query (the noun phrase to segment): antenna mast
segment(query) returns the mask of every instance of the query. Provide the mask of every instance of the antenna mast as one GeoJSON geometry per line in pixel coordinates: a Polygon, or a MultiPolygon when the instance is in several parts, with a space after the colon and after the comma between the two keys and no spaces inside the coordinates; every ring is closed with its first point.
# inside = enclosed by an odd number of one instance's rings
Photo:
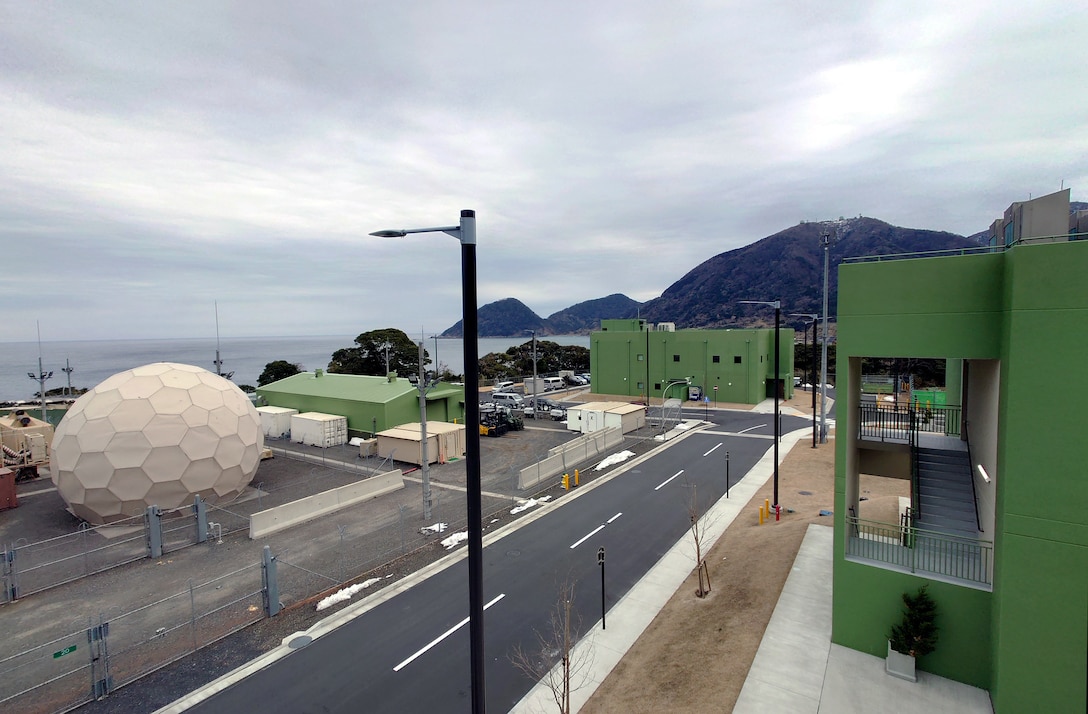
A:
{"type": "Polygon", "coordinates": [[[213,364],[216,366],[216,374],[228,380],[233,377],[233,372],[223,373],[221,368],[223,363],[220,357],[219,327],[217,301],[214,302],[215,308],[216,334],[216,356],[213,364]]]}

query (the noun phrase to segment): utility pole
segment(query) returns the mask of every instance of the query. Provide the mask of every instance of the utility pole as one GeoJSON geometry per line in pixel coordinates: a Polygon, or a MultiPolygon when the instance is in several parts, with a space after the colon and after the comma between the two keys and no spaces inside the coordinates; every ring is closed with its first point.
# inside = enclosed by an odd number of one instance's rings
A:
{"type": "Polygon", "coordinates": [[[71,366],[68,358],[66,356],[66,367],[60,369],[67,374],[67,389],[66,396],[70,397],[72,395],[71,378],[71,373],[75,370],[71,366]]]}
{"type": "Polygon", "coordinates": [[[39,382],[39,392],[41,408],[41,415],[42,421],[48,421],[47,416],[46,398],[45,381],[53,377],[53,371],[46,372],[43,368],[41,349],[40,328],[40,322],[37,322],[37,329],[39,353],[38,366],[38,374],[28,372],[28,377],[39,382]]]}

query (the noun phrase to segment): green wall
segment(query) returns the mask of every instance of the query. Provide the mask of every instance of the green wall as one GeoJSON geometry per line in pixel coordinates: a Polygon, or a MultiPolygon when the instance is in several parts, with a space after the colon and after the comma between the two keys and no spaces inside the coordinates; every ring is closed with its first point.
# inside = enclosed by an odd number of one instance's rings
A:
{"type": "MultiPolygon", "coordinates": [[[[593,390],[597,393],[639,397],[645,395],[648,369],[650,397],[661,398],[664,386],[671,380],[693,377],[691,385],[703,388],[712,401],[756,404],[766,398],[766,381],[773,376],[774,330],[678,330],[674,332],[625,329],[627,321],[606,321],[601,324],[607,329],[591,334],[591,370],[593,377],[593,390]]],[[[793,329],[784,328],[780,330],[779,370],[787,399],[793,394],[793,329]]],[[[687,388],[675,386],[669,389],[668,397],[687,398],[687,388]]]]}
{"type": "MultiPolygon", "coordinates": [[[[844,405],[844,372],[849,357],[926,357],[1000,359],[997,493],[993,593],[935,582],[930,588],[943,612],[941,640],[936,651],[919,664],[928,671],[989,689],[996,712],[1084,712],[1088,701],[1088,482],[1080,446],[1083,442],[1088,383],[1074,370],[1088,352],[1088,241],[1017,246],[1005,253],[842,265],[839,274],[840,403],[844,405]]],[[[837,443],[834,642],[878,655],[900,593],[915,587],[920,578],[844,560],[847,440],[841,437],[837,443]]],[[[852,428],[848,409],[838,412],[839,433],[852,428]]]]}

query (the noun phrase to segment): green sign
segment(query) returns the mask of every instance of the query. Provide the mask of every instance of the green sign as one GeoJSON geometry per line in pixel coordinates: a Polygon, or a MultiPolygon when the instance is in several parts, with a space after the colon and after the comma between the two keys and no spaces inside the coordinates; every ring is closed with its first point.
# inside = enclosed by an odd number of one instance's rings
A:
{"type": "Polygon", "coordinates": [[[53,653],[53,659],[57,659],[73,652],[77,649],[77,645],[73,644],[61,650],[57,651],[53,653]]]}

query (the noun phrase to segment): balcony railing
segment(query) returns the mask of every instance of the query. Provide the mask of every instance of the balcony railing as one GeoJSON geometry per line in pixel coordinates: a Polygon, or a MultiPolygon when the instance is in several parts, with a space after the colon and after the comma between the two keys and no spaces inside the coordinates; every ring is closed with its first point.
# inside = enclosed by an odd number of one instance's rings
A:
{"type": "Polygon", "coordinates": [[[913,415],[913,427],[916,432],[952,436],[960,436],[961,407],[957,405],[950,406],[938,405],[914,405],[898,408],[870,403],[862,403],[859,408],[858,434],[859,438],[904,443],[909,443],[913,415]]]}
{"type": "Polygon", "coordinates": [[[991,541],[955,536],[905,525],[895,525],[863,520],[851,515],[846,517],[847,533],[846,555],[855,559],[885,564],[912,573],[933,575],[977,585],[991,587],[993,574],[993,545],[991,541]]]}

